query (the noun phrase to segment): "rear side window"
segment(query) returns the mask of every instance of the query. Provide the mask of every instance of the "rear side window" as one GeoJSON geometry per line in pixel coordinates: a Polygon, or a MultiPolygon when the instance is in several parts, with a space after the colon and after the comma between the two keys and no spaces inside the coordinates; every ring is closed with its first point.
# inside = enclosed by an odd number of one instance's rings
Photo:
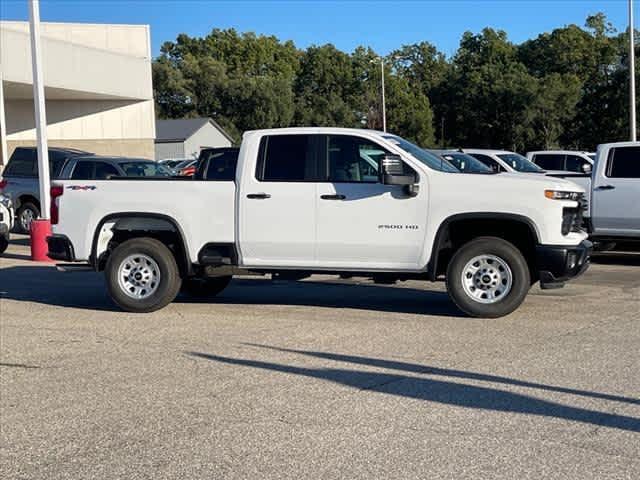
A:
{"type": "Polygon", "coordinates": [[[75,166],[71,178],[73,180],[89,180],[93,179],[94,171],[94,162],[90,161],[78,161],[75,166]]]}
{"type": "Polygon", "coordinates": [[[36,164],[36,155],[35,150],[29,149],[17,148],[12,155],[3,175],[7,177],[13,176],[18,177],[34,177],[37,175],[36,164]]]}
{"type": "Polygon", "coordinates": [[[640,178],[640,147],[619,147],[611,150],[607,166],[607,176],[611,178],[640,178]]]}
{"type": "Polygon", "coordinates": [[[536,154],[533,159],[534,163],[543,169],[548,170],[565,170],[565,155],[561,154],[536,154]]]}
{"type": "Polygon", "coordinates": [[[315,176],[315,165],[314,158],[315,150],[311,135],[275,135],[263,137],[261,141],[256,176],[257,180],[268,182],[296,182],[313,181],[315,176]]]}

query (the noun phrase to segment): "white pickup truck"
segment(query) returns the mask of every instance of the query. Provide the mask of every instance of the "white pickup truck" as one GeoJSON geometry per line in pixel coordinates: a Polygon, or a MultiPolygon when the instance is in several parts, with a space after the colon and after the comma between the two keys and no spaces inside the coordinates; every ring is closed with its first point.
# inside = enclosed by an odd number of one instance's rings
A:
{"type": "Polygon", "coordinates": [[[532,284],[539,280],[544,288],[558,287],[587,269],[591,247],[585,232],[580,229],[582,189],[567,181],[546,177],[504,173],[486,175],[464,174],[443,160],[395,135],[374,131],[334,128],[290,128],[246,132],[238,154],[235,175],[228,175],[236,160],[224,156],[208,159],[211,174],[200,180],[134,179],[116,178],[96,181],[64,180],[52,185],[52,219],[54,234],[48,238],[49,256],[60,261],[88,263],[95,271],[105,271],[108,289],[113,300],[126,311],[147,312],[162,308],[175,298],[181,287],[213,295],[224,289],[234,274],[253,273],[298,278],[316,273],[372,276],[385,282],[411,279],[446,280],[449,294],[459,308],[473,317],[497,317],[510,313],[522,303],[532,284]]]}
{"type": "MultiPolygon", "coordinates": [[[[592,164],[587,162],[591,159],[584,153],[580,158],[577,153],[572,156],[574,170],[581,170],[588,164],[587,173],[573,172],[548,172],[549,176],[566,179],[575,183],[586,190],[586,208],[584,213],[587,229],[592,239],[602,248],[606,245],[612,245],[618,242],[640,242],[640,142],[618,142],[599,145],[592,164]]],[[[544,154],[532,152],[527,155],[537,162],[536,155],[545,159],[544,154]]],[[[546,156],[554,160],[558,156],[554,153],[546,156]]],[[[570,155],[563,155],[567,157],[567,165],[569,165],[570,155]]]]}

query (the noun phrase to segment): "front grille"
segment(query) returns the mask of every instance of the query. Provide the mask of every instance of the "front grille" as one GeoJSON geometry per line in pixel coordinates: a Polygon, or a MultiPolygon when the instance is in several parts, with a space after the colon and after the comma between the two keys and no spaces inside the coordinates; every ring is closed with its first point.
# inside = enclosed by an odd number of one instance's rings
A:
{"type": "Polygon", "coordinates": [[[581,194],[579,198],[577,207],[566,207],[563,209],[562,230],[562,234],[566,235],[571,232],[583,232],[583,215],[587,208],[587,204],[583,194],[581,194]]]}

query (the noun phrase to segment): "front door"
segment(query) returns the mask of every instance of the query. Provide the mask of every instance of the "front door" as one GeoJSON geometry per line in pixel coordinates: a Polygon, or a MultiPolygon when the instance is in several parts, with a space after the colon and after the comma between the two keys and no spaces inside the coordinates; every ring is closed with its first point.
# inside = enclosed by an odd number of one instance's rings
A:
{"type": "Polygon", "coordinates": [[[324,135],[319,146],[319,162],[325,169],[327,180],[318,183],[317,202],[317,258],[320,266],[328,268],[363,270],[418,270],[425,235],[427,192],[422,190],[414,197],[409,196],[403,187],[380,184],[378,177],[379,163],[386,152],[384,148],[367,139],[351,135],[324,135]]]}
{"type": "Polygon", "coordinates": [[[622,146],[612,148],[609,152],[604,170],[600,169],[594,177],[592,204],[591,208],[594,233],[598,235],[625,236],[640,236],[640,146],[622,146]]]}

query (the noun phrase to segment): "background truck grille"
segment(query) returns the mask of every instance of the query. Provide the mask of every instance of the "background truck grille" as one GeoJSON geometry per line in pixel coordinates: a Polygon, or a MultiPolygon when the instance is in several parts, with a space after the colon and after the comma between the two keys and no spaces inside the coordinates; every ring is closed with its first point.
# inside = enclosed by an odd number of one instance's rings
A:
{"type": "Polygon", "coordinates": [[[578,207],[566,207],[563,209],[562,234],[566,235],[571,232],[580,232],[584,230],[583,225],[583,214],[587,207],[587,204],[583,194],[578,199],[578,207]]]}

